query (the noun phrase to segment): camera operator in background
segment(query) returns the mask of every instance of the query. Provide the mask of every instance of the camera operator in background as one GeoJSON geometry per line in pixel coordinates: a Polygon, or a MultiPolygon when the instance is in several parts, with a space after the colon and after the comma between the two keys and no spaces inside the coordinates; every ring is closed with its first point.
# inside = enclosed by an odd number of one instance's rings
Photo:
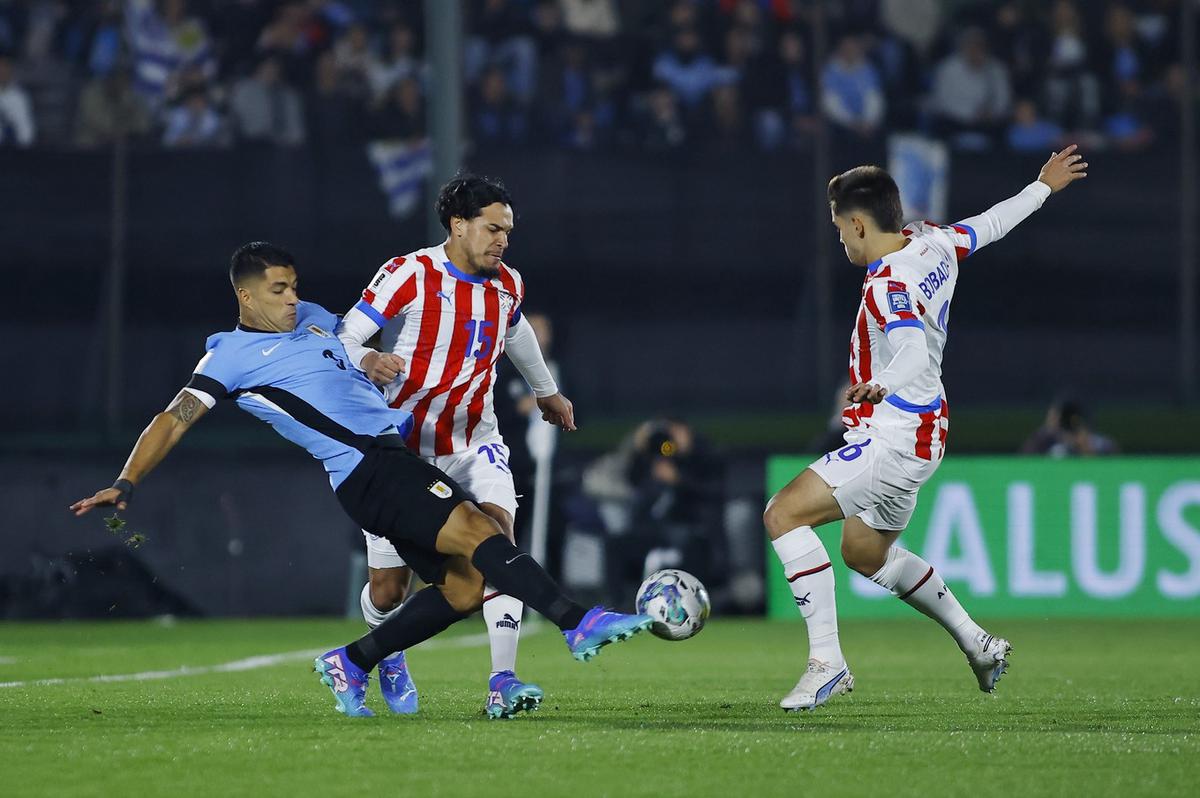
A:
{"type": "Polygon", "coordinates": [[[584,471],[583,494],[595,503],[604,527],[604,567],[608,601],[614,606],[628,606],[644,576],[660,568],[675,567],[687,569],[711,587],[723,582],[725,574],[715,567],[725,561],[722,522],[725,501],[724,464],[705,439],[682,420],[659,417],[645,422],[623,440],[617,450],[601,457],[584,471]]]}
{"type": "Polygon", "coordinates": [[[1063,399],[1053,402],[1049,408],[1043,425],[1026,440],[1019,451],[1023,454],[1042,454],[1057,458],[1073,456],[1090,456],[1119,454],[1119,448],[1111,438],[1096,432],[1091,428],[1086,411],[1078,401],[1071,399],[1063,399]]]}

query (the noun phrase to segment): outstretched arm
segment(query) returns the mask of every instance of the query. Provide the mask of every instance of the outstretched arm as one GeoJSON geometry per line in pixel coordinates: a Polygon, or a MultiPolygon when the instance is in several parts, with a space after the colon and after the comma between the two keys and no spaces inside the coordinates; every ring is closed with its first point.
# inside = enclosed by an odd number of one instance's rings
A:
{"type": "Polygon", "coordinates": [[[195,422],[208,411],[207,405],[193,393],[184,388],[165,410],[157,414],[143,431],[130,454],[114,486],[100,491],[89,498],[79,500],[69,507],[78,517],[98,506],[115,506],[120,510],[124,510],[135,485],[156,467],[195,422]]]}
{"type": "Polygon", "coordinates": [[[983,213],[958,222],[955,227],[969,229],[971,237],[971,252],[999,240],[1038,209],[1051,194],[1060,191],[1075,181],[1086,177],[1088,165],[1076,151],[1078,145],[1071,145],[1060,152],[1053,153],[1041,170],[1037,180],[1027,186],[1016,195],[993,206],[983,213]]]}
{"type": "Polygon", "coordinates": [[[572,402],[562,395],[546,363],[534,330],[527,320],[523,317],[510,327],[505,337],[505,352],[534,392],[543,420],[567,431],[575,430],[572,402]]]}

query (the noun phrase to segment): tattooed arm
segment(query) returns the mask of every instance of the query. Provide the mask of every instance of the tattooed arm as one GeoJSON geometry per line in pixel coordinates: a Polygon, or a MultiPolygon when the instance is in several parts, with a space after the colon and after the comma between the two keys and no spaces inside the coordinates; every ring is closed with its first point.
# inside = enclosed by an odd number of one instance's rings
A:
{"type": "Polygon", "coordinates": [[[175,446],[192,424],[207,412],[208,408],[194,393],[186,389],[180,392],[166,409],[155,416],[139,437],[115,485],[100,491],[89,498],[75,502],[70,508],[77,516],[82,515],[97,506],[115,506],[120,510],[124,510],[133,487],[162,461],[167,453],[175,446]]]}

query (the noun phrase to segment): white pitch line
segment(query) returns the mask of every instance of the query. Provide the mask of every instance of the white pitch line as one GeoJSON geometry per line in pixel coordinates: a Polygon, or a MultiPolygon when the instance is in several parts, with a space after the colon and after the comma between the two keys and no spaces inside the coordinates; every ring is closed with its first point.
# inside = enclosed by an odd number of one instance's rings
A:
{"type": "MultiPolygon", "coordinates": [[[[98,675],[89,677],[54,678],[25,681],[0,682],[0,688],[58,685],[83,682],[94,683],[104,683],[158,680],[215,673],[239,672],[273,666],[289,662],[313,658],[325,652],[322,648],[265,655],[260,655],[210,666],[182,666],[177,669],[148,671],[138,673],[98,675]]],[[[488,636],[485,632],[443,640],[431,640],[419,645],[422,649],[455,648],[471,647],[488,643],[488,636]]]]}

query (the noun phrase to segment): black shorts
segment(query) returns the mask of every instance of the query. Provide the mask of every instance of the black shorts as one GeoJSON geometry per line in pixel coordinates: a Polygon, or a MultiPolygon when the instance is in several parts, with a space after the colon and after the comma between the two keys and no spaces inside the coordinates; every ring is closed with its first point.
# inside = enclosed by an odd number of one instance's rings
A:
{"type": "Polygon", "coordinates": [[[365,531],[386,538],[405,561],[428,584],[441,584],[444,580],[445,563],[449,556],[435,551],[436,537],[452,512],[460,503],[473,499],[453,479],[403,446],[380,446],[367,449],[362,460],[336,490],[336,495],[348,515],[365,531]]]}

